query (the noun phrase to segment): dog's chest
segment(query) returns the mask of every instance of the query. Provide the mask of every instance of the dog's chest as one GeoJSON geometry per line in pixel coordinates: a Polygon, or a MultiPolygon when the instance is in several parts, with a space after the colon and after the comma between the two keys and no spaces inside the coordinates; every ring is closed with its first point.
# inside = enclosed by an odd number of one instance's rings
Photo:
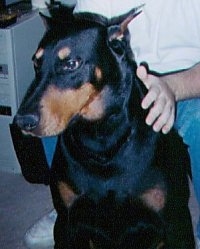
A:
{"type": "Polygon", "coordinates": [[[153,160],[154,160],[156,140],[152,139],[142,144],[134,141],[134,137],[130,137],[118,150],[111,158],[103,158],[98,155],[90,157],[88,153],[84,153],[84,149],[82,148],[81,152],[75,151],[74,153],[66,146],[62,146],[62,152],[66,165],[65,170],[65,174],[69,180],[73,184],[73,188],[77,190],[81,194],[86,194],[89,196],[97,198],[100,197],[105,196],[111,191],[115,193],[116,197],[120,198],[125,198],[128,196],[134,196],[137,194],[138,190],[137,186],[141,186],[140,182],[144,175],[149,170],[154,170],[156,175],[157,168],[152,165],[153,160]]]}

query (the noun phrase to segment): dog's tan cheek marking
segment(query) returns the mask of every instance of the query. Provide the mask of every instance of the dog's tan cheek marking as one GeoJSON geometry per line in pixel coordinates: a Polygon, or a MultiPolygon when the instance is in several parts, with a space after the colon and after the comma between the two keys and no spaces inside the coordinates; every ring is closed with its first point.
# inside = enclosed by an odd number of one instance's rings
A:
{"type": "Polygon", "coordinates": [[[64,47],[62,48],[58,51],[58,55],[59,59],[63,60],[69,56],[71,52],[70,48],[68,47],[64,47]]]}
{"type": "Polygon", "coordinates": [[[68,208],[72,205],[75,200],[76,200],[77,196],[74,192],[67,184],[67,183],[60,181],[58,183],[58,190],[60,194],[60,196],[65,206],[68,208]]]}
{"type": "Polygon", "coordinates": [[[58,134],[64,130],[70,120],[74,115],[79,113],[80,111],[86,104],[91,97],[96,91],[90,83],[86,83],[78,89],[71,89],[63,90],[59,89],[54,85],[50,86],[47,90],[40,103],[41,110],[39,130],[42,135],[54,135],[58,134]]]}
{"type": "MultiPolygon", "coordinates": [[[[97,120],[101,119],[104,115],[104,109],[103,94],[104,90],[102,90],[102,91],[92,95],[89,100],[86,104],[82,109],[80,113],[83,117],[89,120],[97,120]]],[[[101,82],[103,77],[101,68],[100,68],[97,66],[96,65],[94,74],[97,81],[97,82],[101,82]]]]}
{"type": "Polygon", "coordinates": [[[144,200],[144,202],[148,207],[153,209],[154,211],[158,212],[164,208],[165,207],[166,199],[166,194],[159,186],[155,186],[155,188],[150,189],[144,192],[141,197],[140,197],[143,202],[144,200]]]}
{"type": "Polygon", "coordinates": [[[80,113],[84,118],[92,121],[101,119],[104,115],[104,106],[103,101],[100,93],[99,95],[95,96],[91,102],[82,109],[80,113]]]}
{"type": "Polygon", "coordinates": [[[101,92],[99,92],[95,94],[91,95],[91,96],[87,104],[82,108],[80,113],[84,118],[92,121],[97,120],[99,120],[104,117],[105,111],[104,97],[106,90],[104,89],[102,89],[101,92]]]}

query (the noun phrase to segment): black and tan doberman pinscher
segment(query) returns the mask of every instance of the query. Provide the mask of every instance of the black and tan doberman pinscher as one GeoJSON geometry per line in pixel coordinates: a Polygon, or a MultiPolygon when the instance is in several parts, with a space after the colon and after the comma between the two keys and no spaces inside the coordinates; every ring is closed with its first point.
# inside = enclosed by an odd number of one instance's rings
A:
{"type": "Polygon", "coordinates": [[[35,69],[35,78],[22,103],[13,121],[25,134],[40,137],[58,135],[58,142],[51,171],[51,189],[53,202],[58,214],[54,230],[55,244],[56,249],[173,249],[194,249],[194,240],[190,215],[188,207],[189,190],[187,173],[189,166],[189,161],[186,148],[174,130],[167,135],[156,133],[150,127],[145,124],[146,111],[141,108],[141,101],[146,91],[136,76],[136,64],[130,48],[129,39],[128,25],[141,11],[137,8],[121,16],[110,19],[94,14],[85,13],[69,14],[62,20],[58,18],[46,18],[47,30],[33,58],[35,69]]]}

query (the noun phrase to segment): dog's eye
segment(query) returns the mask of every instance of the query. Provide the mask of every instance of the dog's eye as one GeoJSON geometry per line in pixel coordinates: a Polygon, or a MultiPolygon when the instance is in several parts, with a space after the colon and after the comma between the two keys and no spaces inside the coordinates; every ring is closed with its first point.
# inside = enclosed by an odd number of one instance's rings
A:
{"type": "Polygon", "coordinates": [[[77,69],[81,66],[82,62],[83,61],[79,58],[71,59],[73,58],[67,58],[62,60],[58,59],[55,64],[55,69],[56,73],[61,74],[65,74],[67,72],[71,72],[77,69]]]}
{"type": "Polygon", "coordinates": [[[67,60],[64,62],[63,69],[66,70],[71,70],[69,71],[76,70],[81,64],[81,60],[79,59],[73,60],[75,59],[69,59],[71,60],[67,60]]]}

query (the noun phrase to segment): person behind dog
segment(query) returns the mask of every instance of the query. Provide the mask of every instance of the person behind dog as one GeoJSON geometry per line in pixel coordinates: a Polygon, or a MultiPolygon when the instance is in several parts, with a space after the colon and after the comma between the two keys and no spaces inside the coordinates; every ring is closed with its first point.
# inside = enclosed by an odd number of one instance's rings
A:
{"type": "MultiPolygon", "coordinates": [[[[167,0],[124,0],[123,3],[119,0],[78,0],[74,12],[91,12],[103,15],[109,18],[120,15],[135,7],[144,4],[142,13],[133,20],[129,26],[129,30],[131,35],[131,45],[136,61],[138,65],[137,74],[148,90],[148,92],[141,104],[144,109],[151,107],[146,119],[146,123],[151,126],[157,132],[162,131],[165,135],[174,126],[182,137],[184,141],[188,146],[191,162],[193,181],[195,191],[198,202],[200,203],[200,155],[199,151],[200,139],[200,56],[200,4],[199,0],[167,0]],[[148,72],[144,66],[139,65],[143,62],[147,62],[150,72],[155,72],[161,76],[156,76],[148,72]],[[168,75],[162,76],[164,73],[168,75]]],[[[53,228],[57,213],[53,210],[32,227],[26,234],[25,239],[28,245],[32,248],[44,248],[49,245],[53,244],[53,228]]],[[[43,139],[44,147],[48,153],[47,158],[50,158],[49,163],[51,165],[51,158],[54,150],[52,146],[56,141],[54,137],[53,140],[48,139],[48,145],[43,139]]],[[[200,249],[200,221],[196,230],[197,244],[200,249]]]]}

